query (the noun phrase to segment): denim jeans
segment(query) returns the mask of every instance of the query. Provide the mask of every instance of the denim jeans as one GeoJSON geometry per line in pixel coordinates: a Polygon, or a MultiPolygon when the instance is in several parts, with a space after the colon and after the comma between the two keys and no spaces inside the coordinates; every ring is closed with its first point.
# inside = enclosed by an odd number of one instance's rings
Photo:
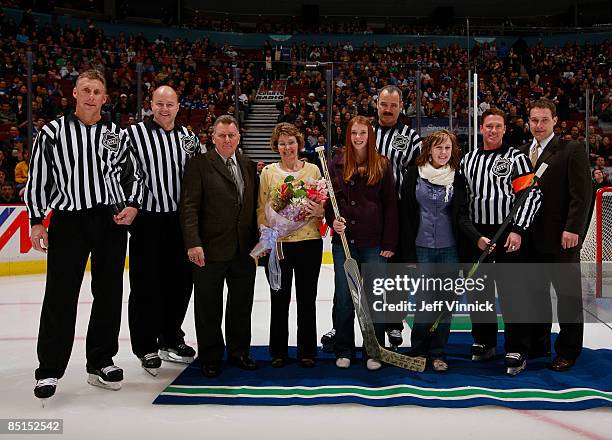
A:
{"type": "MultiPolygon", "coordinates": [[[[334,298],[334,323],[336,330],[336,334],[334,344],[336,358],[344,357],[350,359],[354,358],[355,346],[354,323],[355,311],[348,285],[343,265],[346,260],[342,246],[334,244],[332,247],[332,251],[334,263],[335,287],[334,298]]],[[[349,248],[352,258],[356,260],[358,264],[369,263],[386,263],[386,258],[380,256],[380,247],[364,248],[349,246],[349,248]]],[[[384,346],[384,323],[378,323],[374,325],[376,337],[379,343],[384,346]]]]}
{"type": "MultiPolygon", "coordinates": [[[[411,334],[411,341],[412,353],[420,355],[427,355],[434,359],[444,359],[445,355],[444,350],[448,340],[452,315],[451,313],[445,313],[441,319],[436,330],[432,333],[430,329],[435,320],[439,317],[440,312],[415,312],[414,322],[411,334]]],[[[445,264],[458,263],[459,260],[456,247],[438,248],[427,248],[416,246],[417,263],[422,264],[445,264]]],[[[435,273],[435,266],[430,270],[424,272],[431,274],[435,273]]]]}

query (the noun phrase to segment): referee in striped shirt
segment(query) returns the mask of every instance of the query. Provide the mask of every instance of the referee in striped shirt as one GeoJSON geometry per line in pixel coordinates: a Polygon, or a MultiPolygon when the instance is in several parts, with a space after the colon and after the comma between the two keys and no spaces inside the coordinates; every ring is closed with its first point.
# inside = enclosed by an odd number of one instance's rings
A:
{"type": "MultiPolygon", "coordinates": [[[[502,144],[505,131],[505,113],[493,107],[483,113],[480,129],[483,139],[484,148],[472,150],[463,157],[460,168],[467,181],[469,206],[471,218],[476,228],[482,235],[478,243],[478,247],[471,250],[473,261],[477,260],[510,212],[515,201],[530,185],[534,176],[531,164],[527,156],[516,148],[502,144]]],[[[506,366],[510,375],[516,374],[525,368],[531,337],[529,324],[510,322],[505,312],[529,305],[528,301],[519,305],[519,299],[525,289],[518,287],[517,273],[509,270],[507,266],[494,271],[495,275],[487,280],[483,298],[476,298],[481,302],[488,301],[495,304],[495,289],[491,278],[495,279],[499,299],[504,313],[505,331],[506,366]]],[[[535,189],[531,191],[526,201],[518,210],[511,224],[502,236],[499,242],[485,262],[505,263],[522,262],[521,253],[522,237],[531,225],[535,215],[541,204],[541,190],[535,189]]],[[[493,310],[488,312],[471,313],[473,343],[472,348],[472,359],[480,362],[494,357],[497,340],[497,313],[493,310]]],[[[481,273],[488,270],[482,265],[481,273]]]]}
{"type": "Polygon", "coordinates": [[[191,266],[186,256],[179,220],[179,207],[183,173],[186,162],[200,152],[199,139],[186,128],[175,123],[179,107],[177,94],[171,87],[161,86],[154,91],[152,98],[153,119],[127,127],[131,146],[142,170],[144,182],[143,204],[140,214],[130,229],[130,274],[129,323],[132,349],[147,372],[156,375],[162,359],[168,361],[190,363],[195,357],[194,349],[185,344],[182,327],[192,290],[191,266]]]}
{"type": "Polygon", "coordinates": [[[375,126],[376,142],[379,153],[388,158],[392,166],[398,198],[401,198],[401,189],[406,168],[413,165],[422,148],[422,141],[416,131],[399,121],[399,116],[402,109],[402,90],[395,86],[389,85],[381,89],[377,102],[378,120],[375,126]]]}
{"type": "Polygon", "coordinates": [[[127,227],[137,215],[141,193],[141,184],[136,163],[126,143],[126,137],[115,124],[102,122],[100,111],[107,98],[105,80],[101,73],[95,70],[89,70],[79,75],[73,93],[76,103],[76,109],[73,115],[58,118],[45,125],[36,138],[31,156],[30,173],[25,192],[25,199],[31,222],[31,239],[34,249],[47,253],[47,280],[41,315],[37,349],[39,366],[35,373],[37,383],[34,392],[37,397],[44,399],[54,395],[58,379],[64,375],[73,345],[78,297],[88,258],[91,254],[91,267],[93,303],[87,335],[86,351],[88,383],[105,388],[120,389],[124,372],[113,364],[113,357],[117,354],[121,315],[123,274],[127,241],[127,227]],[[48,232],[42,222],[49,208],[53,210],[48,232]]]}
{"type": "MultiPolygon", "coordinates": [[[[377,102],[378,121],[375,127],[376,143],[379,153],[388,158],[392,167],[398,199],[401,200],[401,190],[405,171],[409,166],[414,165],[416,158],[419,154],[422,146],[421,138],[415,131],[398,120],[402,109],[402,90],[393,85],[387,85],[380,90],[377,102]]],[[[402,337],[403,323],[387,323],[386,330],[390,344],[398,347],[403,341],[402,337]]]]}

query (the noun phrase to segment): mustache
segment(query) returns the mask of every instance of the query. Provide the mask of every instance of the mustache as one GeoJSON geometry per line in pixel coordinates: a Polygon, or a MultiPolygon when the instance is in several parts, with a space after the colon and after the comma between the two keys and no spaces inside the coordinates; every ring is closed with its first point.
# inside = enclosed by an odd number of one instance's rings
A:
{"type": "Polygon", "coordinates": [[[386,116],[393,116],[393,113],[387,112],[383,112],[383,115],[386,116]]]}

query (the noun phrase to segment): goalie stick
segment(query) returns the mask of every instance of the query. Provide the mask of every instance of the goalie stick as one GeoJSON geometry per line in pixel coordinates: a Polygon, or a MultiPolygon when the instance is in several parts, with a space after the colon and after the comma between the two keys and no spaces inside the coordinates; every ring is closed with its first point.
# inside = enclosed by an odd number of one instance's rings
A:
{"type": "MultiPolygon", "coordinates": [[[[404,369],[420,372],[424,371],[426,364],[426,359],[423,357],[412,357],[400,354],[386,349],[379,344],[376,338],[373,325],[370,316],[367,303],[364,306],[363,287],[363,280],[360,274],[359,267],[355,259],[351,256],[346,237],[344,233],[339,233],[345,255],[344,269],[356,314],[363,337],[364,346],[369,356],[376,358],[381,361],[404,369]]],[[[332,184],[325,155],[325,147],[317,147],[315,150],[318,154],[327,184],[329,192],[328,192],[336,218],[340,217],[339,211],[332,184]]]]}

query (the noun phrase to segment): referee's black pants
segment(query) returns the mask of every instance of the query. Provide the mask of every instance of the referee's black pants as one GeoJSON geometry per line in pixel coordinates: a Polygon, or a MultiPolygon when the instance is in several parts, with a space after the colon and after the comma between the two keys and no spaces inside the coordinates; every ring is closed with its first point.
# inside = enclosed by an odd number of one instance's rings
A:
{"type": "Polygon", "coordinates": [[[39,367],[35,373],[36,380],[53,377],[59,378],[63,376],[69,360],[74,339],[79,294],[88,258],[91,253],[91,288],[93,300],[86,341],[86,353],[87,365],[93,368],[102,368],[113,364],[112,358],[117,354],[121,315],[123,275],[127,240],[127,228],[114,223],[110,208],[102,206],[80,211],[54,211],[48,229],[49,245],[48,249],[46,286],[41,315],[37,348],[39,367]]]}
{"type": "MultiPolygon", "coordinates": [[[[523,282],[525,277],[520,275],[520,270],[524,269],[524,265],[517,265],[516,269],[512,268],[512,263],[520,263],[525,261],[522,249],[526,244],[523,237],[520,251],[506,252],[504,245],[510,232],[509,227],[500,238],[494,251],[484,261],[474,276],[478,278],[483,277],[485,286],[484,292],[470,295],[471,302],[476,300],[482,303],[487,301],[491,304],[495,304],[495,292],[497,292],[504,322],[505,349],[506,353],[520,353],[527,357],[531,350],[533,335],[534,323],[524,321],[524,312],[535,305],[527,295],[528,290],[523,282]]],[[[493,306],[493,311],[477,312],[471,312],[470,316],[472,323],[472,334],[474,342],[495,348],[497,341],[498,324],[497,319],[497,307],[493,306]]],[[[499,227],[498,225],[475,225],[477,230],[485,237],[492,238],[499,227]]],[[[482,251],[475,246],[468,251],[471,256],[470,261],[477,261],[482,251]]]]}
{"type": "Polygon", "coordinates": [[[128,312],[131,343],[133,352],[137,357],[142,357],[146,354],[157,352],[159,348],[173,347],[184,342],[184,333],[181,328],[188,306],[192,290],[192,270],[184,247],[178,212],[170,213],[159,213],[141,212],[136,218],[130,228],[129,258],[130,274],[130,292],[128,312]]]}

